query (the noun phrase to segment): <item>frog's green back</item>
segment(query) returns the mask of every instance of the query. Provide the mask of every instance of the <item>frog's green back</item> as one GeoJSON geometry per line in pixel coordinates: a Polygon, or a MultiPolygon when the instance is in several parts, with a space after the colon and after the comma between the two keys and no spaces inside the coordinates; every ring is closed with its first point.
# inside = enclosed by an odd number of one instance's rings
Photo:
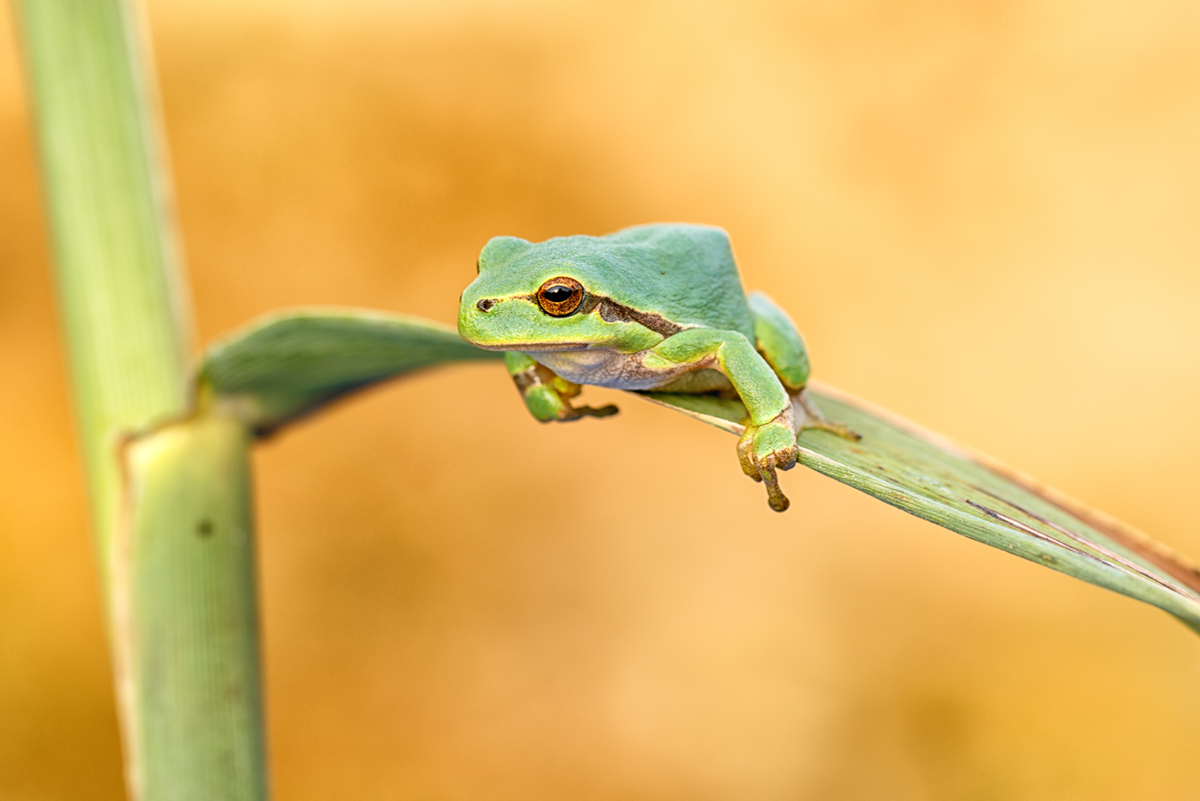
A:
{"type": "Polygon", "coordinates": [[[689,224],[653,224],[634,227],[601,237],[583,236],[561,237],[522,247],[514,239],[494,240],[481,256],[481,262],[492,262],[488,267],[521,279],[534,289],[549,278],[565,274],[578,278],[587,289],[638,311],[656,313],[678,324],[738,331],[754,342],[754,325],[726,233],[721,228],[689,224]]]}

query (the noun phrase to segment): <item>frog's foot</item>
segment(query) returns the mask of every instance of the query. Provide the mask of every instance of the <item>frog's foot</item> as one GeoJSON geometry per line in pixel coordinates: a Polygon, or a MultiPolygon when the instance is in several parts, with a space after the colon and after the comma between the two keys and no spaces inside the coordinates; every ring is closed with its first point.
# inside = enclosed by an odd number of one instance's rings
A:
{"type": "Polygon", "coordinates": [[[737,450],[740,463],[744,472],[754,480],[763,482],[767,490],[770,508],[781,513],[789,507],[789,501],[779,487],[777,470],[790,470],[797,462],[796,430],[793,412],[790,406],[767,423],[757,426],[749,425],[738,443],[737,450]]]}
{"type": "Polygon", "coordinates": [[[563,408],[559,411],[558,421],[570,421],[580,419],[584,417],[594,417],[601,418],[611,416],[617,414],[620,409],[616,406],[611,404],[600,407],[581,406],[577,407],[573,407],[568,403],[564,402],[563,408]]]}
{"type": "Polygon", "coordinates": [[[862,435],[843,424],[831,421],[824,416],[810,399],[806,391],[802,389],[795,397],[805,414],[805,418],[800,427],[800,431],[811,429],[827,431],[845,439],[853,441],[858,441],[862,439],[862,435]]]}
{"type": "Polygon", "coordinates": [[[562,422],[578,420],[584,417],[606,417],[618,413],[618,408],[612,404],[597,408],[586,406],[572,406],[570,400],[580,394],[581,386],[554,376],[544,382],[535,374],[536,380],[518,381],[518,386],[521,390],[527,406],[536,419],[543,422],[562,422]]]}

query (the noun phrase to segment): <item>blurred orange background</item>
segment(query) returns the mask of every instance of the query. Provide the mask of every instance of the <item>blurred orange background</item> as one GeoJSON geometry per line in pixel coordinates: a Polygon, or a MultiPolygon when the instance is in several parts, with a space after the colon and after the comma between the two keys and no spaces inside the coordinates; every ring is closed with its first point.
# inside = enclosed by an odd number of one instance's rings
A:
{"type": "MultiPolygon", "coordinates": [[[[177,2],[148,2],[200,342],[281,305],[353,303],[450,320],[488,237],[602,233],[640,222],[684,219],[729,229],[747,286],[764,289],[791,312],[808,338],[817,377],[991,454],[1198,557],[1200,304],[1200,5],[1191,0],[1128,2],[546,2],[177,2]]],[[[800,468],[783,479],[794,507],[777,516],[737,467],[732,437],[635,400],[591,388],[584,397],[622,403],[621,417],[557,427],[533,423],[497,364],[436,371],[368,393],[263,445],[257,453],[266,679],[274,785],[279,799],[1195,799],[1200,782],[1200,641],[1163,613],[963,539],[800,468]]],[[[110,674],[19,60],[11,18],[0,15],[0,429],[0,798],[123,798],[110,674]]]]}

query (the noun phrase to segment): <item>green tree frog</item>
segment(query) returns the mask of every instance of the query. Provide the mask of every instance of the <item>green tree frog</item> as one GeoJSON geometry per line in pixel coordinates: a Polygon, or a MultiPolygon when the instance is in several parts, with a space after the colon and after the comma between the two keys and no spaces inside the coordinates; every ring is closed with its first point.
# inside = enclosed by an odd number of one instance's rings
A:
{"type": "Polygon", "coordinates": [[[508,369],[534,418],[542,422],[575,420],[585,416],[603,417],[616,413],[616,407],[595,408],[571,405],[584,384],[631,390],[652,390],[676,393],[736,393],[747,410],[746,429],[737,446],[738,459],[746,475],[765,484],[771,509],[784,511],[790,503],[779,488],[776,470],[789,470],[797,461],[797,435],[802,428],[821,428],[855,440],[859,435],[822,417],[803,393],[810,369],[804,342],[788,316],[763,293],[744,294],[727,233],[716,227],[687,224],[653,224],[629,228],[604,236],[567,236],[536,243],[513,237],[495,237],[485,245],[478,260],[478,276],[463,292],[458,320],[460,336],[479,348],[505,351],[508,369]]]}

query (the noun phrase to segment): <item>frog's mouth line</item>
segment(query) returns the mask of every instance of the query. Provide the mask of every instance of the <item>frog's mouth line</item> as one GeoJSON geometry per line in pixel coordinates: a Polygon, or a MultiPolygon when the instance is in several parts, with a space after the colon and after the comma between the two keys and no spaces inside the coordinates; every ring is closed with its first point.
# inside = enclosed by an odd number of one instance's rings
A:
{"type": "Polygon", "coordinates": [[[503,345],[490,345],[474,342],[464,337],[467,342],[480,349],[491,351],[531,352],[564,351],[596,349],[604,346],[599,343],[507,343],[503,345]]]}

